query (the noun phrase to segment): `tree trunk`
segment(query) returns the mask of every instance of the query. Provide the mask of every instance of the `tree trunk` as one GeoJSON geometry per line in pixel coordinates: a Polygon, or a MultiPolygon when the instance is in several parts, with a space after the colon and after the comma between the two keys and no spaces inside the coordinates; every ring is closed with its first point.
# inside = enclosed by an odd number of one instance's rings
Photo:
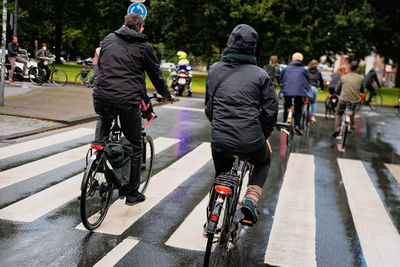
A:
{"type": "Polygon", "coordinates": [[[400,88],[400,65],[399,67],[400,63],[400,59],[397,63],[397,65],[395,69],[396,70],[395,73],[395,87],[400,88]]]}
{"type": "Polygon", "coordinates": [[[62,34],[62,24],[61,19],[58,19],[58,20],[55,26],[55,46],[56,62],[59,63],[61,62],[60,59],[61,44],[62,34]]]}

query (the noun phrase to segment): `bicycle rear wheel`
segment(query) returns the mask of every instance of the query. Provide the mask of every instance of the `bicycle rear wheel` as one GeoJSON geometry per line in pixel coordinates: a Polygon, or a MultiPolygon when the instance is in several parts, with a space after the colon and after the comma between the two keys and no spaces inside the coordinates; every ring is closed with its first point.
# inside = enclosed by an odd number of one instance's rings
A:
{"type": "MultiPolygon", "coordinates": [[[[208,237],[204,261],[204,266],[223,266],[227,261],[229,257],[228,244],[230,231],[231,215],[229,208],[231,205],[232,200],[230,197],[226,197],[221,211],[224,210],[223,215],[218,217],[218,224],[215,233],[208,233],[207,236],[208,237]]],[[[217,193],[214,197],[217,198],[217,193]]]]}
{"type": "Polygon", "coordinates": [[[75,78],[75,86],[86,85],[86,78],[82,78],[82,73],[78,73],[75,78]]]}
{"type": "Polygon", "coordinates": [[[52,72],[51,77],[51,81],[52,81],[54,85],[58,86],[62,86],[66,85],[67,81],[67,76],[66,72],[60,69],[56,69],[52,72]]]}
{"type": "Polygon", "coordinates": [[[33,68],[29,69],[28,74],[30,80],[32,84],[36,85],[40,85],[44,82],[45,78],[45,73],[40,69],[36,67],[31,67],[33,68]]]}
{"type": "Polygon", "coordinates": [[[343,150],[345,148],[346,140],[348,133],[348,128],[347,126],[343,126],[342,129],[342,138],[341,142],[342,140],[341,144],[343,150]]]}
{"type": "Polygon", "coordinates": [[[141,172],[141,176],[140,185],[138,191],[143,194],[146,190],[150,181],[153,169],[154,163],[154,146],[153,139],[148,135],[144,136],[143,135],[142,142],[143,146],[142,159],[141,172]]]}
{"type": "Polygon", "coordinates": [[[100,226],[105,217],[111,202],[113,190],[112,185],[107,182],[104,175],[104,169],[100,155],[96,159],[90,161],[85,170],[81,187],[80,210],[82,222],[86,229],[93,230],[100,226]]]}

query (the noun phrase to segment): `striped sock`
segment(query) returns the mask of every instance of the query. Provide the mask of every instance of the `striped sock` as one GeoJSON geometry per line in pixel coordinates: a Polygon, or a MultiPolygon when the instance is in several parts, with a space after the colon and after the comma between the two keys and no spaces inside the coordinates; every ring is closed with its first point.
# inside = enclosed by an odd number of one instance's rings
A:
{"type": "Polygon", "coordinates": [[[261,196],[262,192],[262,188],[260,186],[254,185],[248,185],[246,193],[245,198],[249,198],[254,202],[252,203],[257,204],[259,199],[261,196]]]}

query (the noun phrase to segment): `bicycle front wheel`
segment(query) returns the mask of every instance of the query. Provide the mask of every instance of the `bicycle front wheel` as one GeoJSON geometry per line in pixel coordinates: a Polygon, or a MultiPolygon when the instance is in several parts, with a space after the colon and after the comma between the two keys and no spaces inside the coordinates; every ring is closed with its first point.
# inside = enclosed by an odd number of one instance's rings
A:
{"type": "Polygon", "coordinates": [[[62,86],[66,85],[67,81],[67,76],[66,72],[60,69],[56,69],[52,72],[51,77],[51,79],[54,85],[58,86],[62,86]]]}
{"type": "Polygon", "coordinates": [[[45,78],[45,73],[40,69],[36,67],[32,67],[34,68],[29,69],[28,74],[30,80],[32,84],[36,85],[40,85],[44,82],[45,78]]]}
{"type": "Polygon", "coordinates": [[[109,206],[111,202],[113,190],[112,186],[106,181],[104,173],[104,169],[102,163],[101,156],[99,158],[90,162],[89,163],[85,170],[81,187],[80,210],[82,222],[86,229],[93,230],[100,226],[104,219],[108,210],[109,206]]]}
{"type": "Polygon", "coordinates": [[[146,190],[150,181],[153,169],[154,163],[154,145],[153,140],[151,136],[145,135],[147,136],[143,136],[142,141],[143,148],[142,155],[141,174],[140,185],[138,191],[143,194],[146,190]]]}

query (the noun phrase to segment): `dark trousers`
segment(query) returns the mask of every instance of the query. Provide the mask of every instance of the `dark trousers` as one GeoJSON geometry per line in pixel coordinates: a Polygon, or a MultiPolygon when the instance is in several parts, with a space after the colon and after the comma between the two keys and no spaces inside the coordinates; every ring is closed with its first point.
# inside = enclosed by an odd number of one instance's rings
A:
{"type": "Polygon", "coordinates": [[[46,74],[45,79],[45,81],[48,81],[50,77],[50,72],[51,72],[48,66],[44,64],[44,62],[43,61],[39,61],[38,66],[40,69],[45,70],[46,74]]]}
{"type": "Polygon", "coordinates": [[[99,116],[97,122],[95,136],[95,142],[101,142],[110,134],[110,130],[114,116],[110,111],[115,110],[119,115],[121,129],[124,135],[130,142],[133,148],[133,154],[131,155],[132,165],[129,188],[131,194],[138,190],[140,183],[140,176],[141,164],[142,148],[141,123],[142,123],[140,110],[138,105],[133,105],[111,104],[96,100],[94,100],[94,107],[95,111],[99,116]]]}
{"type": "Polygon", "coordinates": [[[302,114],[303,101],[303,97],[301,96],[294,96],[296,97],[290,96],[285,96],[284,99],[284,113],[283,122],[285,122],[287,121],[288,113],[288,109],[293,106],[293,100],[292,100],[294,97],[294,118],[295,126],[299,126],[300,127],[301,118],[302,114]]]}
{"type": "MultiPolygon", "coordinates": [[[[249,181],[249,185],[256,185],[262,188],[267,178],[270,166],[270,153],[268,149],[266,144],[255,152],[243,155],[244,156],[249,158],[249,162],[253,164],[254,168],[251,174],[249,181]]],[[[234,162],[234,157],[229,153],[222,151],[217,151],[213,149],[212,154],[213,159],[215,168],[216,177],[222,173],[230,171],[234,162]]]]}
{"type": "Polygon", "coordinates": [[[377,95],[375,88],[371,85],[367,85],[366,88],[370,93],[369,97],[367,101],[368,103],[372,100],[373,96],[377,95]]]}

